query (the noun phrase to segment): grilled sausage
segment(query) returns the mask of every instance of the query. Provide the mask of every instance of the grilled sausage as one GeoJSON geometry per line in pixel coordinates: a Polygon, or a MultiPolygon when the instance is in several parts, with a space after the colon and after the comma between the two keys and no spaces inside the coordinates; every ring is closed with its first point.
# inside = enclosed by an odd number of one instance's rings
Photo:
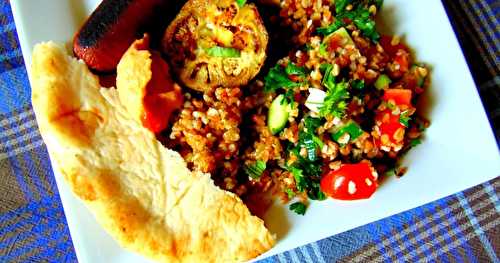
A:
{"type": "Polygon", "coordinates": [[[119,60],[134,40],[142,35],[141,28],[147,24],[152,18],[155,11],[162,8],[165,4],[166,0],[104,0],[91,15],[74,38],[73,45],[73,50],[75,55],[83,60],[90,68],[100,72],[111,72],[115,70],[119,60]]]}

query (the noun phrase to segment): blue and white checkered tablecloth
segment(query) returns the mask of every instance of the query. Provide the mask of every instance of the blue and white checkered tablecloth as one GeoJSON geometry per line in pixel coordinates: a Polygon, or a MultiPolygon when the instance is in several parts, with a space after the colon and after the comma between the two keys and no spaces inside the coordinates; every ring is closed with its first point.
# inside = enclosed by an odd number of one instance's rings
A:
{"type": "MultiPolygon", "coordinates": [[[[30,102],[30,88],[17,36],[9,1],[0,0],[0,262],[76,262],[76,258],[46,149],[40,136],[30,102]]],[[[499,192],[500,188],[500,177],[491,181],[426,205],[378,221],[269,258],[264,262],[378,262],[382,261],[427,262],[499,262],[500,240],[499,192]]],[[[476,82],[498,142],[500,142],[500,0],[443,0],[476,82]]]]}

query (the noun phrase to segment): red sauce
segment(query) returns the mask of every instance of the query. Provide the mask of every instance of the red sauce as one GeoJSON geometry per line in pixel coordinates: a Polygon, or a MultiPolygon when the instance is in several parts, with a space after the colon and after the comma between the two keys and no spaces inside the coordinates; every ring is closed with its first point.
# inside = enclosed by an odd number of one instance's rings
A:
{"type": "MultiPolygon", "coordinates": [[[[170,77],[168,64],[163,60],[158,52],[154,51],[150,51],[152,60],[151,67],[152,76],[146,87],[146,94],[143,99],[144,110],[144,114],[142,117],[143,126],[155,133],[162,131],[167,127],[171,115],[175,110],[180,109],[183,103],[183,97],[180,86],[175,83],[170,77]]],[[[135,46],[139,50],[149,50],[149,37],[145,36],[143,41],[135,46]]]]}
{"type": "Polygon", "coordinates": [[[159,132],[167,127],[170,117],[173,111],[180,109],[183,103],[183,98],[180,87],[170,79],[169,69],[167,64],[158,53],[153,51],[151,56],[152,60],[151,70],[152,72],[152,78],[146,88],[146,94],[144,98],[144,103],[145,113],[142,120],[144,126],[154,132],[159,132]]]}

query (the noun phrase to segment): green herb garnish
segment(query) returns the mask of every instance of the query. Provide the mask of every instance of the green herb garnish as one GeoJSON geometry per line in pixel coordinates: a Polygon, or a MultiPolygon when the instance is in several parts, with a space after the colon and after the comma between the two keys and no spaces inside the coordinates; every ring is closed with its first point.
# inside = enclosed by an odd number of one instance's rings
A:
{"type": "Polygon", "coordinates": [[[246,1],[247,0],[236,0],[236,4],[237,3],[239,7],[243,7],[245,5],[246,1]]]}
{"type": "Polygon", "coordinates": [[[365,84],[364,80],[355,80],[351,81],[350,85],[353,89],[362,90],[365,88],[365,84]]]}
{"type": "Polygon", "coordinates": [[[305,190],[306,186],[306,182],[304,177],[303,172],[301,169],[294,167],[290,167],[289,170],[292,174],[294,177],[296,183],[296,187],[299,192],[303,192],[305,190]]]}
{"type": "Polygon", "coordinates": [[[292,204],[291,204],[289,208],[290,210],[295,212],[296,213],[300,215],[304,215],[306,211],[307,208],[306,205],[301,202],[296,202],[292,204]]]}
{"type": "Polygon", "coordinates": [[[335,31],[341,27],[346,26],[350,22],[354,23],[359,30],[367,37],[376,42],[379,40],[380,36],[375,27],[375,22],[372,16],[369,11],[369,6],[374,5],[379,9],[382,5],[383,0],[338,0],[335,2],[336,12],[335,21],[327,27],[318,28],[317,31],[320,34],[324,35],[328,35],[335,31]],[[347,10],[346,8],[350,4],[354,7],[350,10],[347,10]]]}
{"type": "Polygon", "coordinates": [[[414,147],[422,143],[420,138],[415,138],[414,140],[413,138],[410,142],[410,146],[413,147],[414,147]]]}
{"type": "Polygon", "coordinates": [[[324,84],[327,88],[326,96],[324,100],[323,106],[321,106],[319,114],[323,117],[331,115],[341,118],[343,117],[348,104],[346,100],[349,98],[349,94],[347,90],[348,88],[348,83],[346,82],[335,83],[332,81],[328,81],[324,84]]]}
{"type": "Polygon", "coordinates": [[[287,192],[287,196],[290,200],[291,199],[295,196],[295,193],[292,189],[288,188],[286,189],[285,190],[286,194],[287,192]]]}
{"type": "Polygon", "coordinates": [[[408,127],[409,123],[409,122],[411,118],[409,115],[409,111],[407,110],[405,111],[403,111],[400,115],[399,122],[406,127],[408,127]]]}
{"type": "Polygon", "coordinates": [[[350,140],[352,141],[356,139],[364,133],[364,132],[361,128],[357,123],[353,121],[349,121],[348,123],[341,127],[336,132],[332,134],[332,138],[337,142],[339,142],[339,139],[346,133],[350,134],[349,135],[350,140]]]}
{"type": "Polygon", "coordinates": [[[290,80],[289,76],[293,75],[301,79],[305,79],[308,73],[306,69],[302,67],[296,65],[289,61],[288,66],[284,67],[278,64],[271,68],[267,75],[264,79],[265,83],[264,90],[266,92],[275,92],[280,89],[285,89],[285,98],[287,103],[294,101],[294,88],[304,85],[304,82],[297,82],[290,80]]]}
{"type": "Polygon", "coordinates": [[[261,177],[262,173],[264,172],[266,168],[266,164],[264,161],[258,160],[253,164],[247,165],[243,167],[245,173],[253,179],[257,179],[261,177]]]}
{"type": "Polygon", "coordinates": [[[321,140],[316,134],[316,129],[322,125],[322,120],[318,118],[314,118],[309,116],[304,119],[304,129],[299,132],[299,140],[298,147],[304,147],[307,151],[308,161],[317,161],[316,151],[319,147],[320,150],[324,144],[321,140]]]}
{"type": "Polygon", "coordinates": [[[271,68],[268,74],[264,79],[265,81],[265,85],[264,90],[267,92],[274,92],[279,89],[282,88],[286,89],[300,86],[303,83],[292,81],[289,77],[287,72],[295,72],[300,77],[305,77],[305,69],[299,70],[299,67],[292,63],[289,63],[286,68],[278,64],[271,68]]]}
{"type": "Polygon", "coordinates": [[[240,51],[238,49],[227,47],[214,46],[207,49],[206,50],[206,51],[209,56],[216,57],[240,57],[241,55],[240,51]]]}
{"type": "Polygon", "coordinates": [[[307,75],[307,71],[304,67],[300,67],[291,62],[290,63],[289,62],[285,68],[285,70],[286,74],[291,75],[297,75],[301,77],[305,77],[307,75]]]}
{"type": "Polygon", "coordinates": [[[388,177],[392,176],[396,176],[397,174],[397,168],[392,168],[388,170],[383,174],[388,177]]]}
{"type": "Polygon", "coordinates": [[[332,73],[333,66],[330,64],[320,64],[320,70],[324,70],[324,75],[322,83],[327,89],[326,96],[322,106],[321,105],[319,115],[323,117],[330,115],[336,116],[340,118],[344,115],[345,109],[347,108],[347,104],[346,100],[349,98],[349,94],[347,90],[349,85],[345,82],[335,83],[335,77],[332,73]]]}

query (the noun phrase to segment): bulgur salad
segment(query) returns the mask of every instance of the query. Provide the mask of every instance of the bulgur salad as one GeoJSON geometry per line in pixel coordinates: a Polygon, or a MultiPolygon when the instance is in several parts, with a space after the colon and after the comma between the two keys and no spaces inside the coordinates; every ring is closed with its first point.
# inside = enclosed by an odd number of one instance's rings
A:
{"type": "MultiPolygon", "coordinates": [[[[271,200],[263,196],[278,196],[283,202],[294,201],[289,208],[299,214],[305,213],[309,200],[324,200],[329,197],[342,200],[368,199],[375,192],[382,177],[390,175],[400,176],[407,170],[397,164],[405,152],[420,143],[421,133],[430,123],[416,115],[417,99],[427,88],[429,70],[425,65],[415,62],[407,45],[397,36],[380,35],[375,26],[375,16],[382,7],[382,0],[282,0],[278,2],[259,3],[258,7],[272,14],[264,19],[270,38],[270,49],[273,50],[273,33],[284,30],[290,30],[284,41],[277,44],[281,50],[286,45],[288,55],[274,60],[271,53],[257,76],[246,85],[219,85],[200,92],[184,89],[184,103],[177,115],[173,116],[172,126],[158,135],[167,146],[181,153],[191,169],[211,173],[217,185],[240,196],[255,214],[261,215],[271,200]]],[[[240,50],[262,32],[245,30],[250,33],[243,36],[241,28],[221,25],[233,33],[215,33],[217,52],[208,56],[222,57],[226,62],[241,57],[240,50]],[[232,41],[221,45],[221,34],[232,41]]],[[[258,54],[262,49],[254,49],[258,54]]]]}

